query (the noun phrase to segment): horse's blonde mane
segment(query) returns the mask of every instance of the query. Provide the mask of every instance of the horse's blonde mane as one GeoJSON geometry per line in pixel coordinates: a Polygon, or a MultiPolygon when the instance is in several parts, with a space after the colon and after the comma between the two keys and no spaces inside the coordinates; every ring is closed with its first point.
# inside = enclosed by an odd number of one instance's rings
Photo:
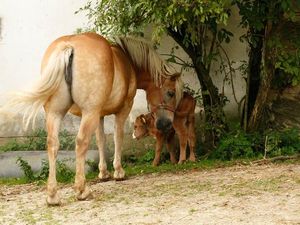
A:
{"type": "Polygon", "coordinates": [[[161,87],[162,85],[162,78],[170,78],[174,76],[178,77],[176,80],[177,81],[176,86],[176,99],[180,102],[182,95],[182,91],[183,87],[181,79],[178,75],[178,72],[164,60],[160,57],[158,53],[150,46],[152,45],[143,40],[139,39],[130,37],[118,37],[113,41],[125,52],[130,56],[133,63],[139,68],[149,72],[156,86],[161,87]]]}
{"type": "Polygon", "coordinates": [[[166,78],[170,78],[174,75],[178,74],[173,67],[166,63],[166,61],[162,60],[157,52],[152,48],[150,44],[143,40],[130,37],[119,37],[114,40],[131,58],[134,64],[139,68],[148,71],[156,84],[156,85],[161,86],[162,77],[166,78]]]}

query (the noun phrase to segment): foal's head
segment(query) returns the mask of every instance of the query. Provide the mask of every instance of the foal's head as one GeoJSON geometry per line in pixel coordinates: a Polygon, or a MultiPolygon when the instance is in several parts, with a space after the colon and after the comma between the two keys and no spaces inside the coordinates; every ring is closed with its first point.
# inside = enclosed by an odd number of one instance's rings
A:
{"type": "Polygon", "coordinates": [[[135,121],[134,124],[134,129],[132,137],[135,139],[139,139],[149,135],[149,133],[147,121],[146,115],[142,114],[143,115],[138,116],[135,121]]]}
{"type": "Polygon", "coordinates": [[[172,124],[174,119],[174,115],[177,105],[181,98],[180,92],[182,91],[178,87],[178,82],[179,76],[175,76],[171,78],[164,80],[161,87],[153,86],[147,90],[147,101],[151,112],[154,118],[154,123],[157,129],[164,133],[168,132],[172,128],[172,124]]]}

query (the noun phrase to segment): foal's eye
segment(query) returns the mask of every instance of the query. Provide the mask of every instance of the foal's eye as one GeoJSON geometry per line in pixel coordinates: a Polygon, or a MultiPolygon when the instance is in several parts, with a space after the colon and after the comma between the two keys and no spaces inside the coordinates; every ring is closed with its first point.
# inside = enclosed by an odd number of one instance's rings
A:
{"type": "Polygon", "coordinates": [[[173,91],[167,91],[167,93],[168,97],[173,98],[175,96],[175,92],[173,91]]]}

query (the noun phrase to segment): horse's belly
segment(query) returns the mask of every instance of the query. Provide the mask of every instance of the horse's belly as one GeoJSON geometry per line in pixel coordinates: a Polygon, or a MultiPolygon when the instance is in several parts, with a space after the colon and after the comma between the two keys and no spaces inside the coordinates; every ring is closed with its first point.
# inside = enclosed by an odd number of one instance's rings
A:
{"type": "MultiPolygon", "coordinates": [[[[99,107],[99,116],[104,116],[117,113],[124,107],[125,102],[126,102],[131,99],[128,99],[127,92],[123,92],[119,90],[118,94],[110,96],[105,103],[100,109],[99,107]]],[[[77,104],[73,104],[69,111],[71,113],[74,115],[81,117],[82,115],[81,109],[80,108],[77,104]]]]}

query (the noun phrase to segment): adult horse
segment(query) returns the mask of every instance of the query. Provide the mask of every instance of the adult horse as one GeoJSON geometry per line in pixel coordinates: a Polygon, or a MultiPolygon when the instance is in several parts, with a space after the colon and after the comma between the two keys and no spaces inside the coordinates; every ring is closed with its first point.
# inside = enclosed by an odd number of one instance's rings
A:
{"type": "MultiPolygon", "coordinates": [[[[84,172],[85,158],[91,136],[95,132],[100,155],[99,170],[99,179],[105,179],[109,177],[104,155],[104,146],[105,138],[103,124],[105,115],[115,114],[115,129],[114,133],[115,151],[113,165],[115,170],[114,178],[118,180],[123,179],[125,174],[121,164],[121,150],[125,121],[129,114],[137,88],[147,89],[149,83],[162,87],[165,83],[172,84],[175,89],[177,102],[181,99],[180,80],[178,74],[167,65],[149,45],[141,41],[129,38],[116,38],[116,44],[112,45],[103,37],[94,33],[86,33],[77,35],[63,36],[52,42],[44,54],[41,71],[42,76],[40,81],[33,87],[32,91],[20,93],[11,99],[10,105],[18,106],[18,110],[24,111],[24,122],[26,126],[35,118],[41,107],[44,107],[46,115],[47,145],[49,164],[49,176],[47,184],[47,203],[51,205],[60,204],[60,198],[57,192],[56,167],[56,159],[59,147],[58,133],[61,122],[65,115],[69,111],[74,114],[82,117],[76,140],[76,166],[75,189],[78,200],[83,200],[89,197],[91,192],[86,185],[84,172]]],[[[161,113],[159,117],[167,125],[172,118],[168,118],[168,114],[161,113]]]]}

